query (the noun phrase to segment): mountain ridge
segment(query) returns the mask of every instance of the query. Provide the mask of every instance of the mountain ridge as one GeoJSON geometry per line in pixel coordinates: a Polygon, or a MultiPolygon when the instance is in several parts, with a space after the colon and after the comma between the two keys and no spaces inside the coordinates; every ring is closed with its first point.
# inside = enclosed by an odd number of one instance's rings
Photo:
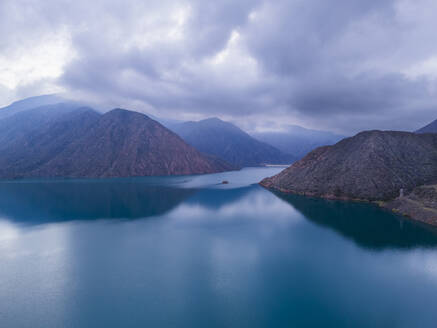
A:
{"type": "MultiPolygon", "coordinates": [[[[42,106],[53,105],[59,103],[76,103],[72,101],[68,101],[57,94],[48,94],[46,95],[42,95],[30,97],[22,99],[15,101],[8,105],[0,108],[0,119],[6,118],[18,113],[42,106]]],[[[80,107],[80,105],[77,106],[80,107]]]]}
{"type": "Polygon", "coordinates": [[[295,160],[293,155],[283,153],[274,147],[266,143],[260,141],[254,138],[247,133],[231,123],[223,121],[215,117],[199,121],[190,121],[175,125],[171,127],[173,131],[179,135],[188,143],[204,153],[208,153],[214,156],[219,157],[238,167],[251,166],[260,166],[266,164],[289,164],[295,160]]]}
{"type": "MultiPolygon", "coordinates": [[[[115,109],[104,114],[98,113],[90,109],[71,110],[71,115],[77,114],[73,119],[60,118],[48,123],[41,129],[29,130],[23,137],[10,141],[9,147],[3,147],[4,155],[0,162],[0,178],[47,177],[116,177],[162,175],[172,175],[214,173],[234,169],[230,164],[204,155],[185,143],[180,137],[147,116],[137,112],[120,109],[115,109]]],[[[7,124],[13,117],[0,121],[0,124],[7,124]]],[[[56,112],[44,111],[43,107],[41,116],[56,112]]],[[[32,110],[31,114],[38,116],[38,110],[32,110]]]]}
{"type": "Polygon", "coordinates": [[[392,199],[399,195],[400,189],[410,190],[417,186],[437,180],[437,135],[427,134],[422,135],[408,132],[371,130],[359,133],[352,137],[344,139],[332,146],[326,146],[315,149],[302,159],[280,173],[276,176],[264,179],[261,183],[265,187],[287,192],[334,199],[377,200],[383,200],[392,199]]]}

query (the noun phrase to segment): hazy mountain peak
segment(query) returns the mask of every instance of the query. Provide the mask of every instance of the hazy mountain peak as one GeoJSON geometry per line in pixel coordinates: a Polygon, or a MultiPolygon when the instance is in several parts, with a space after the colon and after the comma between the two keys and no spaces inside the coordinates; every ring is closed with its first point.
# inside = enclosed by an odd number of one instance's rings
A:
{"type": "Polygon", "coordinates": [[[219,127],[221,128],[226,127],[231,128],[231,127],[242,131],[242,130],[232,123],[227,121],[224,121],[216,117],[211,117],[213,118],[209,118],[198,121],[192,123],[197,123],[195,124],[211,127],[219,127]]]}
{"type": "Polygon", "coordinates": [[[192,121],[179,124],[172,126],[173,131],[180,135],[185,141],[201,151],[221,158],[239,167],[248,166],[256,166],[264,164],[289,164],[294,160],[293,156],[284,153],[272,146],[255,139],[235,125],[229,122],[223,121],[215,117],[196,122],[192,121]]]}
{"type": "Polygon", "coordinates": [[[210,117],[212,118],[207,118],[200,121],[198,122],[211,123],[228,123],[230,122],[226,122],[216,117],[210,117]]]}
{"type": "Polygon", "coordinates": [[[2,108],[0,108],[0,110],[11,106],[20,107],[37,107],[41,105],[46,105],[64,101],[65,99],[60,96],[57,94],[49,94],[45,95],[42,95],[34,96],[18,100],[13,102],[9,105],[2,108]]]}
{"type": "Polygon", "coordinates": [[[59,103],[66,102],[65,99],[56,94],[49,95],[43,95],[31,97],[16,101],[9,105],[0,109],[0,119],[10,116],[20,112],[39,107],[47,105],[51,105],[59,103]]]}

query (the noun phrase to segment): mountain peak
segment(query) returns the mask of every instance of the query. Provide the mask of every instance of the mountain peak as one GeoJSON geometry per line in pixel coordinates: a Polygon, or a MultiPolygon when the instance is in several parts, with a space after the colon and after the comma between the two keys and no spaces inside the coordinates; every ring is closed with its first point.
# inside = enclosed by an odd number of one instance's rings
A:
{"type": "Polygon", "coordinates": [[[173,130],[183,138],[187,142],[202,152],[221,158],[239,167],[252,166],[257,166],[265,164],[289,164],[294,161],[294,156],[282,153],[281,151],[272,146],[257,140],[233,124],[214,117],[196,122],[187,122],[174,126],[173,130]]]}
{"type": "Polygon", "coordinates": [[[244,132],[239,128],[237,126],[230,122],[224,121],[216,117],[211,117],[213,118],[209,118],[193,123],[199,124],[197,125],[204,126],[210,128],[218,128],[223,129],[221,128],[231,129],[235,132],[239,131],[244,132]]]}
{"type": "Polygon", "coordinates": [[[137,120],[143,120],[156,122],[158,125],[159,123],[151,119],[151,118],[144,114],[139,112],[121,108],[115,108],[105,113],[102,118],[105,120],[120,120],[124,121],[137,120]]]}
{"type": "Polygon", "coordinates": [[[230,122],[226,122],[216,117],[212,117],[210,118],[204,119],[198,122],[209,122],[224,123],[228,123],[230,122]]]}
{"type": "Polygon", "coordinates": [[[84,108],[80,110],[72,110],[64,115],[57,115],[58,111],[49,110],[41,111],[32,110],[34,122],[43,121],[36,130],[31,127],[28,133],[12,133],[0,130],[0,140],[9,141],[0,143],[2,154],[0,161],[0,178],[37,177],[117,177],[171,175],[214,173],[234,169],[231,165],[223,161],[204,155],[186,143],[178,136],[157,122],[138,112],[117,108],[102,115],[84,108]],[[66,117],[68,113],[75,113],[66,117]],[[45,118],[38,120],[38,116],[45,118]]]}
{"type": "Polygon", "coordinates": [[[139,112],[122,108],[114,108],[106,113],[106,114],[117,115],[137,115],[146,116],[146,117],[148,116],[144,114],[139,112]]]}
{"type": "Polygon", "coordinates": [[[31,97],[16,101],[9,105],[0,109],[0,119],[31,109],[43,106],[56,104],[68,101],[56,94],[52,94],[50,95],[43,95],[31,97]]]}
{"type": "Polygon", "coordinates": [[[331,198],[377,200],[389,199],[397,196],[400,189],[410,190],[416,186],[437,180],[437,135],[428,134],[424,135],[406,132],[373,130],[361,132],[353,137],[344,139],[332,146],[326,146],[318,148],[276,176],[263,180],[262,185],[276,189],[301,194],[331,198]]]}

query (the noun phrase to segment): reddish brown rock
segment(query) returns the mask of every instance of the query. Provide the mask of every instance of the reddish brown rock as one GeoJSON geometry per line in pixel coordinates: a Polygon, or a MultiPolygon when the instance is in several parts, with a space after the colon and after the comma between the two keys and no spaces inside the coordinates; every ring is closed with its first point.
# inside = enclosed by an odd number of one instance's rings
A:
{"type": "Polygon", "coordinates": [[[260,184],[266,187],[282,191],[320,197],[339,199],[373,200],[388,200],[397,197],[401,188],[407,192],[420,185],[437,181],[437,134],[417,134],[405,132],[387,131],[365,131],[353,137],[344,139],[335,145],[318,148],[310,153],[305,157],[277,175],[263,180],[260,184]]]}
{"type": "Polygon", "coordinates": [[[22,138],[12,143],[16,150],[9,148],[4,149],[4,154],[9,154],[0,160],[0,177],[5,178],[34,177],[120,177],[198,174],[219,172],[234,169],[231,165],[223,161],[203,154],[187,144],[178,136],[147,116],[139,113],[121,109],[115,109],[103,115],[98,114],[89,110],[79,113],[67,120],[58,120],[32,132],[31,137],[22,138]],[[34,144],[29,148],[29,142],[34,144]]]}

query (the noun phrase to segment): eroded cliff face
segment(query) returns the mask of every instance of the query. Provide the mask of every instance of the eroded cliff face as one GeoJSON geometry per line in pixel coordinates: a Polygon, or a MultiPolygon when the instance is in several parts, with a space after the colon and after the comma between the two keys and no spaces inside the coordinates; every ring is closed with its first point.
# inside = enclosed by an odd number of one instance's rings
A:
{"type": "Polygon", "coordinates": [[[377,201],[393,199],[399,195],[400,189],[404,189],[407,193],[419,185],[437,182],[437,134],[417,134],[405,132],[389,131],[366,131],[345,139],[332,146],[321,147],[311,152],[305,157],[277,175],[263,180],[260,185],[282,191],[326,198],[377,201]]]}

